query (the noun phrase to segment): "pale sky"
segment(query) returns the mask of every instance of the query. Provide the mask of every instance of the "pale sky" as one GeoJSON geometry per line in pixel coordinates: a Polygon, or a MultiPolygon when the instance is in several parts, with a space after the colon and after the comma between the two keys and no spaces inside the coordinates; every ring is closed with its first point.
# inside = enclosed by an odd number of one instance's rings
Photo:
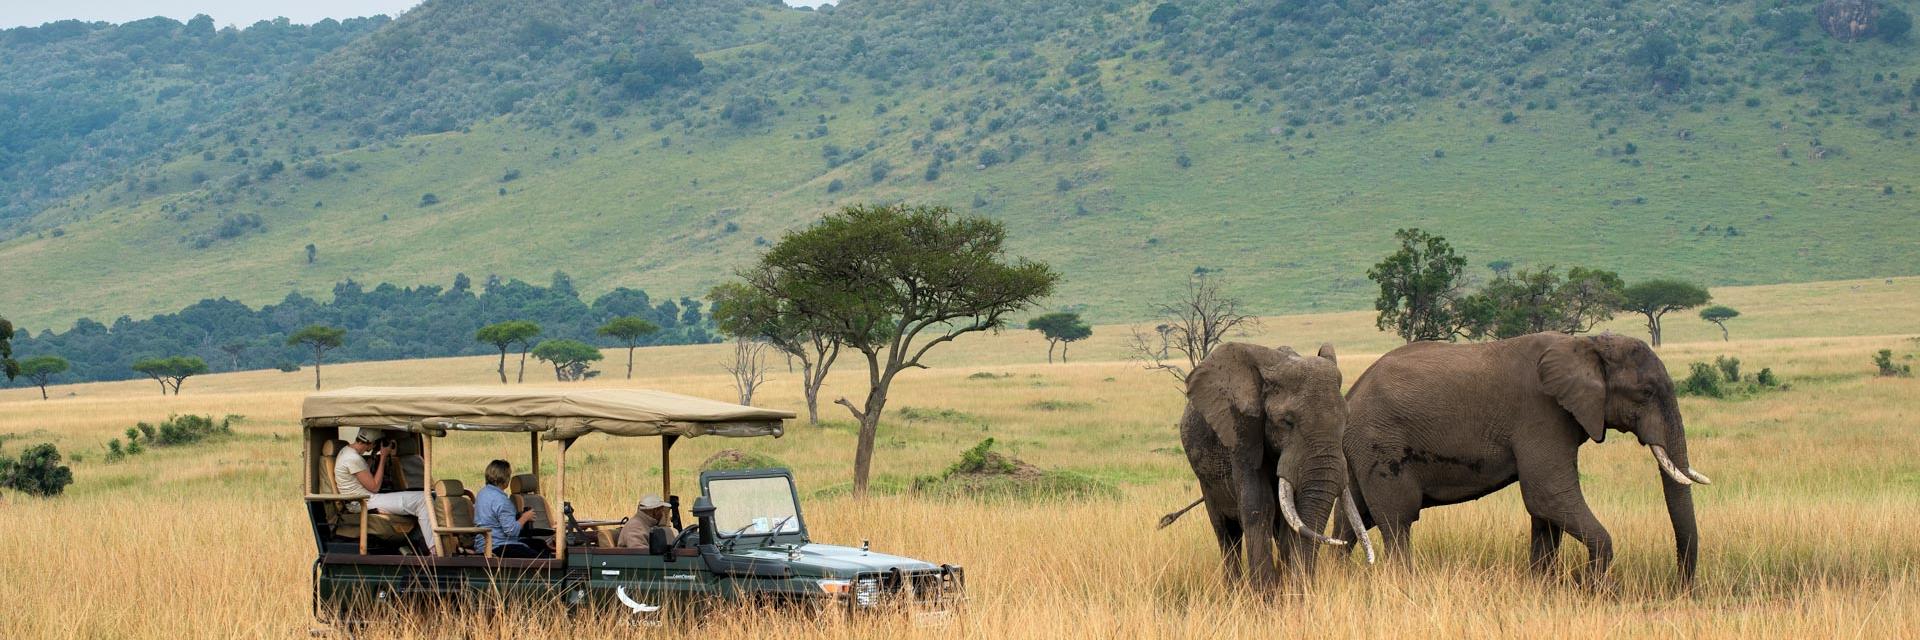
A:
{"type": "MultiPolygon", "coordinates": [[[[0,28],[31,26],[67,19],[120,23],[163,15],[183,22],[198,14],[208,14],[220,28],[230,25],[244,27],[259,21],[285,16],[295,23],[312,23],[327,18],[339,19],[380,14],[395,16],[418,4],[421,0],[62,0],[0,0],[0,28]]],[[[824,0],[787,0],[788,4],[817,6],[824,0]]]]}

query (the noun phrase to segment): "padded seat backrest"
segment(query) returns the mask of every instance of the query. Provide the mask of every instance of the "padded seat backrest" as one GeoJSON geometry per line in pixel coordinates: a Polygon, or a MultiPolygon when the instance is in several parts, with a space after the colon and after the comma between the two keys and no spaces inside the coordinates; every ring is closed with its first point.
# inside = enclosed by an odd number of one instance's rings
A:
{"type": "MultiPolygon", "coordinates": [[[[435,525],[439,527],[475,527],[475,511],[473,494],[465,489],[462,481],[451,479],[435,481],[433,506],[435,525]]],[[[439,547],[442,554],[448,554],[455,549],[473,549],[472,534],[440,534],[439,547]]]]}
{"type": "Polygon", "coordinates": [[[527,524],[533,528],[554,530],[553,521],[548,504],[539,492],[538,476],[534,474],[522,474],[511,477],[509,484],[510,494],[516,509],[532,509],[535,517],[527,524]]]}
{"type": "MultiPolygon", "coordinates": [[[[322,467],[319,471],[323,481],[318,486],[324,488],[326,493],[336,494],[340,491],[334,471],[339,453],[348,447],[348,442],[336,439],[323,442],[320,450],[322,467]]],[[[326,515],[330,521],[337,522],[341,516],[350,511],[345,503],[329,501],[325,505],[326,515]]]]}

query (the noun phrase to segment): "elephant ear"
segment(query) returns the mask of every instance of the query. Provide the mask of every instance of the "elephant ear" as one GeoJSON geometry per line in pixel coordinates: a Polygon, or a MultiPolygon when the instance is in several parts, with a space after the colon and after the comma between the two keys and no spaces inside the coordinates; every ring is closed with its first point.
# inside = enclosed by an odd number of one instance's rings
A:
{"type": "Polygon", "coordinates": [[[1258,416],[1262,410],[1261,376],[1258,370],[1259,364],[1250,360],[1242,362],[1232,356],[1245,354],[1224,353],[1238,350],[1223,348],[1216,350],[1189,375],[1187,394],[1191,408],[1197,411],[1216,434],[1222,444],[1231,449],[1238,446],[1238,426],[1245,417],[1258,416]]]}
{"type": "Polygon", "coordinates": [[[1337,364],[1337,360],[1334,346],[1330,343],[1323,343],[1318,350],[1318,356],[1329,361],[1337,364]]]}
{"type": "Polygon", "coordinates": [[[1553,397],[1562,408],[1572,415],[1594,442],[1603,442],[1605,435],[1605,383],[1599,355],[1587,339],[1575,339],[1563,340],[1548,349],[1538,360],[1538,374],[1544,390],[1553,397]]]}

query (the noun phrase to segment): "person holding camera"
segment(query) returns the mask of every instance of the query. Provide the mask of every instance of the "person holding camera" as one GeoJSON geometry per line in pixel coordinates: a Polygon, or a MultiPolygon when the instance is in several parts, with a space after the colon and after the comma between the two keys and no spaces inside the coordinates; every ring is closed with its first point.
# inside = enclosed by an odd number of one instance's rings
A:
{"type": "MultiPolygon", "coordinates": [[[[505,460],[496,459],[489,463],[484,473],[485,484],[475,497],[475,525],[492,529],[493,553],[494,557],[517,558],[546,558],[552,555],[549,549],[530,546],[522,537],[537,532],[526,525],[536,517],[531,508],[520,509],[516,511],[506,489],[513,474],[511,464],[505,460]]],[[[485,536],[475,536],[476,552],[484,552],[478,547],[485,544],[485,536]]]]}
{"type": "Polygon", "coordinates": [[[431,512],[424,490],[375,493],[368,488],[381,488],[397,448],[392,440],[382,440],[377,430],[363,428],[359,430],[353,442],[337,455],[333,470],[336,485],[341,494],[356,496],[369,496],[366,507],[380,513],[408,515],[415,517],[421,525],[427,551],[431,555],[435,548],[437,536],[431,535],[433,525],[431,512]],[[378,449],[376,464],[370,466],[364,457],[378,449]]]}

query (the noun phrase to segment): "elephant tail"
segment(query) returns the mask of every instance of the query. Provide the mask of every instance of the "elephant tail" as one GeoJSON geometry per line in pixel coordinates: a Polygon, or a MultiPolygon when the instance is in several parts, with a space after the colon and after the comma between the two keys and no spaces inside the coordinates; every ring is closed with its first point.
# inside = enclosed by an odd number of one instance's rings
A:
{"type": "Polygon", "coordinates": [[[1164,515],[1159,521],[1156,530],[1168,527],[1194,508],[1200,505],[1204,502],[1204,496],[1194,501],[1182,509],[1164,515]]]}

